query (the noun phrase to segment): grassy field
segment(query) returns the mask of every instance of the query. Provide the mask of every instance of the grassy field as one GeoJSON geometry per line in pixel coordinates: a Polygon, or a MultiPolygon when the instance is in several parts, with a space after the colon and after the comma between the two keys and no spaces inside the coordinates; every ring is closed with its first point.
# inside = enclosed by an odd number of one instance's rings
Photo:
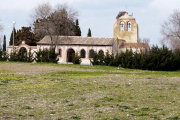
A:
{"type": "Polygon", "coordinates": [[[169,72],[157,71],[149,71],[125,69],[122,68],[101,66],[91,66],[69,65],[60,65],[49,63],[38,63],[34,64],[30,63],[0,62],[0,119],[5,120],[17,120],[21,119],[40,120],[64,120],[68,119],[77,120],[81,119],[84,120],[130,120],[159,120],[163,119],[172,120],[180,120],[180,71],[169,72]]]}

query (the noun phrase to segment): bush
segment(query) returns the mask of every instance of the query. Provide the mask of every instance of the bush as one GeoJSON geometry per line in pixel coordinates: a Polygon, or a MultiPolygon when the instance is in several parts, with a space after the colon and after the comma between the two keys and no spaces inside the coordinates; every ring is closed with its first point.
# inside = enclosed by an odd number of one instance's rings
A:
{"type": "Polygon", "coordinates": [[[34,60],[33,54],[31,48],[30,49],[27,56],[27,62],[33,62],[34,60]]]}
{"type": "MultiPolygon", "coordinates": [[[[93,59],[91,60],[91,62],[93,65],[105,65],[106,63],[105,63],[105,56],[103,52],[100,51],[99,54],[97,52],[94,52],[93,59]]],[[[106,57],[106,59],[109,59],[106,57]]],[[[106,61],[107,62],[107,60],[106,61]]],[[[107,63],[108,64],[108,63],[107,63]]]]}
{"type": "Polygon", "coordinates": [[[49,50],[47,49],[40,50],[42,49],[40,49],[36,52],[34,53],[36,54],[35,57],[36,62],[52,62],[56,63],[57,55],[55,52],[55,49],[53,48],[49,50]]]}
{"type": "MultiPolygon", "coordinates": [[[[92,59],[91,62],[93,65],[99,65],[116,66],[120,66],[126,68],[136,69],[151,70],[161,70],[166,71],[175,70],[179,70],[180,68],[180,50],[173,50],[175,51],[170,50],[165,46],[164,45],[161,49],[157,46],[152,46],[152,48],[147,52],[141,53],[135,52],[133,53],[132,49],[128,50],[126,50],[126,52],[122,52],[116,55],[117,56],[111,55],[110,55],[108,51],[105,56],[103,52],[96,53],[95,51],[92,59]]],[[[25,54],[23,50],[18,53],[17,52],[13,52],[9,55],[5,52],[1,50],[0,51],[0,61],[5,61],[8,59],[11,61],[16,61],[31,62],[35,59],[38,62],[56,62],[57,56],[56,52],[55,54],[55,50],[54,48],[49,50],[47,49],[43,50],[39,49],[39,51],[35,52],[35,58],[33,58],[33,54],[30,48],[29,52],[25,54]]],[[[81,62],[81,58],[78,54],[77,51],[73,56],[73,60],[72,60],[74,64],[80,64],[81,62]]]]}
{"type": "Polygon", "coordinates": [[[8,55],[6,51],[4,51],[0,50],[0,61],[6,61],[8,59],[8,55]]]}
{"type": "Polygon", "coordinates": [[[91,61],[92,64],[95,65],[99,65],[98,55],[97,52],[94,52],[93,59],[91,61]]]}
{"type": "Polygon", "coordinates": [[[115,57],[107,52],[105,56],[103,55],[98,54],[95,52],[92,63],[94,65],[105,65],[116,66],[120,66],[121,64],[121,67],[134,69],[153,70],[159,70],[166,71],[175,70],[179,70],[180,68],[180,50],[175,50],[174,53],[171,49],[170,51],[166,46],[164,46],[161,48],[160,48],[157,46],[152,46],[152,47],[147,53],[147,51],[143,53],[134,52],[133,54],[132,49],[128,50],[127,49],[125,53],[122,52],[116,55],[115,57]]]}
{"type": "Polygon", "coordinates": [[[10,53],[9,57],[9,61],[18,61],[18,55],[16,51],[15,49],[15,51],[10,53]]]}
{"type": "Polygon", "coordinates": [[[81,62],[81,56],[79,56],[77,52],[74,54],[73,53],[72,60],[73,64],[80,64],[81,62]]]}
{"type": "Polygon", "coordinates": [[[104,57],[104,62],[106,66],[114,65],[113,64],[113,59],[114,59],[113,55],[110,55],[109,52],[106,52],[106,55],[104,57]]]}

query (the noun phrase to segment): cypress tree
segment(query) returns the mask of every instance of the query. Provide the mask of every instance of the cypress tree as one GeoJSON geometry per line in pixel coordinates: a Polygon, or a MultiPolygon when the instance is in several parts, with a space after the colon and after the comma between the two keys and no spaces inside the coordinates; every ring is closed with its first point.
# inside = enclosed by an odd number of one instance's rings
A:
{"type": "Polygon", "coordinates": [[[72,60],[73,64],[80,64],[81,62],[81,56],[78,55],[78,52],[74,53],[76,54],[73,54],[72,60]]]}
{"type": "Polygon", "coordinates": [[[9,45],[12,45],[13,43],[13,31],[10,36],[9,45]]]}
{"type": "Polygon", "coordinates": [[[79,23],[78,18],[76,21],[74,30],[75,36],[81,36],[81,30],[79,26],[79,23]]]}
{"type": "MultiPolygon", "coordinates": [[[[12,31],[10,38],[9,45],[13,45],[13,30],[12,31]]],[[[16,29],[14,27],[14,40],[15,40],[16,35],[16,29]]],[[[16,42],[14,41],[14,43],[16,42]]]]}
{"type": "Polygon", "coordinates": [[[105,56],[104,57],[104,62],[106,66],[113,65],[113,55],[111,55],[110,56],[109,51],[107,51],[105,56]]]}
{"type": "Polygon", "coordinates": [[[33,55],[31,47],[28,53],[27,60],[27,62],[33,62],[34,60],[33,55]]]}
{"type": "Polygon", "coordinates": [[[92,37],[90,27],[88,31],[87,37],[92,37]]]}
{"type": "Polygon", "coordinates": [[[93,61],[90,62],[94,65],[99,65],[99,56],[97,52],[94,52],[93,57],[93,61]]]}
{"type": "Polygon", "coordinates": [[[18,35],[20,30],[17,30],[15,33],[14,43],[16,46],[19,40],[18,35]]]}
{"type": "Polygon", "coordinates": [[[6,51],[6,36],[4,35],[3,47],[3,51],[6,51]]]}

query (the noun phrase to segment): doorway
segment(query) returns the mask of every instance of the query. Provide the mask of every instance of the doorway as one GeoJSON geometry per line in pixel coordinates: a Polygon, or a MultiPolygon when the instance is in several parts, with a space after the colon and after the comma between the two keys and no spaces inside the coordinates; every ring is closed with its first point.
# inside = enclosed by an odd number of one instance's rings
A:
{"type": "Polygon", "coordinates": [[[67,62],[72,62],[73,60],[73,56],[75,53],[75,52],[72,48],[68,50],[67,53],[67,62]]]}

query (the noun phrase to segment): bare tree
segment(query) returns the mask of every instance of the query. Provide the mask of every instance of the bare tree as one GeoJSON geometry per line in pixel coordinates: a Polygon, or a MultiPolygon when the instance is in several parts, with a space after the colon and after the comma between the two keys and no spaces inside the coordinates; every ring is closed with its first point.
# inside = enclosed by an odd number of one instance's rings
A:
{"type": "Polygon", "coordinates": [[[173,14],[170,15],[169,19],[162,24],[161,31],[162,36],[163,34],[163,39],[161,41],[162,44],[166,44],[173,49],[180,49],[180,12],[179,10],[175,10],[173,14]]]}
{"type": "Polygon", "coordinates": [[[0,31],[3,31],[3,26],[4,25],[0,24],[0,31]]]}
{"type": "Polygon", "coordinates": [[[0,32],[2,32],[4,28],[3,24],[1,22],[0,24],[0,32]]]}
{"type": "Polygon", "coordinates": [[[75,22],[77,15],[78,17],[78,12],[67,5],[66,4],[60,5],[53,7],[48,3],[43,3],[45,4],[38,5],[33,11],[33,13],[31,13],[30,17],[34,19],[34,30],[35,34],[42,38],[43,37],[46,35],[49,35],[51,40],[51,47],[55,48],[58,38],[58,36],[67,36],[72,35],[74,34],[73,30],[74,24],[74,20],[75,22]]]}
{"type": "Polygon", "coordinates": [[[46,35],[47,35],[50,30],[51,26],[50,22],[49,22],[48,18],[51,14],[53,10],[51,5],[48,3],[44,3],[40,5],[39,5],[33,9],[31,14],[30,15],[31,18],[33,22],[34,27],[34,31],[38,37],[42,38],[46,35]]]}
{"type": "Polygon", "coordinates": [[[150,39],[145,37],[146,38],[140,38],[138,39],[138,43],[148,43],[149,45],[150,39]]]}
{"type": "Polygon", "coordinates": [[[146,38],[139,38],[137,42],[138,44],[138,49],[139,47],[142,53],[147,53],[149,51],[150,47],[149,45],[150,39],[145,37],[146,38]]]}
{"type": "MultiPolygon", "coordinates": [[[[0,50],[2,50],[2,35],[0,34],[0,50]]],[[[0,23],[0,33],[2,32],[4,28],[3,24],[0,23]]]]}
{"type": "Polygon", "coordinates": [[[0,36],[0,52],[2,49],[2,45],[3,39],[1,38],[3,38],[1,34],[0,36]]]}

